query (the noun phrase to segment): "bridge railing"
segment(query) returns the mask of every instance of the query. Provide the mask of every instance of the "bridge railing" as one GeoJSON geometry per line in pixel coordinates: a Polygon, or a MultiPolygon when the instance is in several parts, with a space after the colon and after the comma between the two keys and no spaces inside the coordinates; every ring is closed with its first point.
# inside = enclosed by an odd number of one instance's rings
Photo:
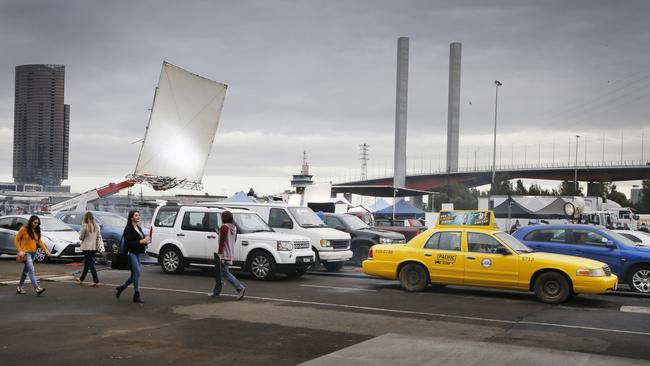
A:
{"type": "MultiPolygon", "coordinates": [[[[575,163],[563,162],[524,164],[497,164],[496,171],[525,170],[547,169],[552,168],[565,169],[569,168],[573,169],[600,168],[621,168],[638,167],[650,165],[650,160],[617,160],[615,161],[579,161],[577,165],[575,163]]],[[[407,169],[407,176],[438,174],[446,173],[446,169],[407,169]]],[[[492,171],[492,166],[479,165],[474,167],[459,167],[457,173],[484,173],[492,171]]],[[[366,180],[392,178],[393,174],[393,170],[385,170],[385,174],[368,174],[366,180]]],[[[339,177],[332,179],[333,184],[359,181],[360,177],[339,177]]]]}

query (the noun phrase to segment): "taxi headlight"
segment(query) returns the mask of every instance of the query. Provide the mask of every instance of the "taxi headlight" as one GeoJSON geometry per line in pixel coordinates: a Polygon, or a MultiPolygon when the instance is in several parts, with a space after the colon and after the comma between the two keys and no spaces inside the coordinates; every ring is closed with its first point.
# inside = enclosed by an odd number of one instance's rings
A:
{"type": "Polygon", "coordinates": [[[393,242],[392,239],[388,238],[386,238],[380,237],[379,239],[379,243],[382,244],[389,244],[393,242]]]}
{"type": "Polygon", "coordinates": [[[605,272],[602,268],[598,268],[596,269],[579,269],[576,271],[576,275],[579,276],[600,277],[605,276],[605,272]]]}
{"type": "Polygon", "coordinates": [[[293,243],[290,241],[277,241],[277,250],[280,251],[289,251],[293,250],[293,243]]]}
{"type": "Polygon", "coordinates": [[[321,239],[320,242],[321,247],[327,247],[331,246],[331,245],[330,241],[325,239],[321,239]]]}

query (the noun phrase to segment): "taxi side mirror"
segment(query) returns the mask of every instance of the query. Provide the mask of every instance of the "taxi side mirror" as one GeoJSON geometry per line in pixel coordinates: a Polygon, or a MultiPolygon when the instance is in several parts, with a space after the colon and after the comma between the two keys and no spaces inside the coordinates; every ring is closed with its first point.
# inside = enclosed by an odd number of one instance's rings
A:
{"type": "Polygon", "coordinates": [[[511,252],[507,249],[504,247],[498,247],[496,250],[496,254],[507,255],[511,255],[511,252]]]}

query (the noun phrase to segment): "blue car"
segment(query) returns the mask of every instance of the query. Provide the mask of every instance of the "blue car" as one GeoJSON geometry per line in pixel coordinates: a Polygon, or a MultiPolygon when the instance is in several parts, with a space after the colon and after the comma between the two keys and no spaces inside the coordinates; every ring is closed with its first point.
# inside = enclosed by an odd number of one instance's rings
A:
{"type": "MultiPolygon", "coordinates": [[[[102,238],[104,242],[106,253],[111,254],[117,253],[122,235],[127,222],[127,219],[115,213],[102,211],[91,211],[96,221],[100,226],[102,238]]],[[[56,214],[55,216],[59,218],[77,231],[80,231],[81,225],[85,212],[79,211],[64,211],[56,214]]]]}
{"type": "Polygon", "coordinates": [[[626,282],[635,292],[650,293],[650,248],[636,245],[633,241],[607,229],[589,225],[566,224],[562,225],[534,225],[520,228],[512,235],[536,251],[563,254],[594,259],[608,264],[612,271],[618,276],[620,280],[626,282]]]}

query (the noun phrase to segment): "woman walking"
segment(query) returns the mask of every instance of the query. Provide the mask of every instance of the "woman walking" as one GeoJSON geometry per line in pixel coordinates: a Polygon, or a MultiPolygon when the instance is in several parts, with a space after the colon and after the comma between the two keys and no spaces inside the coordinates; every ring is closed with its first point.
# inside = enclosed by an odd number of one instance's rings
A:
{"type": "Polygon", "coordinates": [[[100,231],[100,227],[95,221],[91,212],[86,212],[83,219],[79,237],[81,241],[80,247],[84,256],[84,266],[82,274],[77,280],[78,284],[82,285],[89,270],[93,278],[93,287],[97,287],[99,283],[97,272],[95,266],[94,256],[98,252],[103,252],[104,250],[100,231]]]}
{"type": "Polygon", "coordinates": [[[234,247],[237,236],[237,229],[233,222],[233,217],[231,211],[224,211],[221,216],[222,222],[223,223],[219,231],[219,239],[218,248],[214,255],[215,262],[216,280],[215,286],[211,297],[219,297],[222,289],[222,282],[224,276],[236,290],[238,294],[238,300],[243,299],[246,288],[229,272],[229,266],[234,258],[234,247]]]}
{"type": "Polygon", "coordinates": [[[140,289],[141,264],[141,260],[146,248],[151,239],[144,233],[139,225],[140,221],[140,214],[137,210],[129,211],[128,217],[128,221],[123,233],[123,238],[125,245],[125,249],[128,251],[131,268],[131,274],[124,284],[116,288],[116,296],[118,299],[123,291],[131,284],[133,284],[134,292],[133,302],[140,303],[144,303],[140,296],[139,287],[140,289]]]}
{"type": "Polygon", "coordinates": [[[17,249],[18,257],[24,257],[24,265],[18,286],[16,290],[18,294],[25,294],[23,287],[27,275],[28,275],[37,295],[40,295],[46,290],[40,286],[37,279],[35,273],[33,261],[37,250],[37,246],[41,248],[49,256],[49,252],[41,239],[40,220],[37,216],[34,215],[30,217],[26,226],[21,227],[16,236],[15,241],[15,245],[17,249]]]}

